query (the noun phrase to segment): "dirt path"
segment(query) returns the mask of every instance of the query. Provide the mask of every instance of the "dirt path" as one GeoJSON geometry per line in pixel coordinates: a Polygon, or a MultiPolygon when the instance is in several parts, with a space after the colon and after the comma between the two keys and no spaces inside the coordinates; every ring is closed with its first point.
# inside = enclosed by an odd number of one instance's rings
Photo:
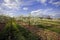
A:
{"type": "Polygon", "coordinates": [[[60,40],[60,34],[56,33],[46,29],[38,28],[34,26],[36,25],[28,25],[27,23],[21,22],[17,22],[17,23],[25,28],[33,33],[37,35],[41,38],[43,39],[41,40],[60,40]]]}

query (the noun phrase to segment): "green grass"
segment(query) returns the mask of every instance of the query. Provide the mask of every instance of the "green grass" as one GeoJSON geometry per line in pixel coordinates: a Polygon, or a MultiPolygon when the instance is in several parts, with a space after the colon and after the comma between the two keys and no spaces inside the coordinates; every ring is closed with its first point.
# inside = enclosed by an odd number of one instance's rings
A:
{"type": "Polygon", "coordinates": [[[60,34],[60,28],[58,28],[51,26],[39,25],[36,26],[39,28],[47,29],[60,34]]]}
{"type": "Polygon", "coordinates": [[[12,20],[11,22],[11,20],[7,23],[6,24],[6,25],[4,29],[0,32],[0,40],[10,40],[8,39],[13,40],[38,40],[39,39],[38,36],[35,35],[26,29],[21,26],[17,24],[16,23],[16,22],[12,20]]]}
{"type": "MultiPolygon", "coordinates": [[[[42,20],[44,19],[35,18],[31,18],[30,23],[30,25],[35,25],[39,28],[47,29],[53,31],[57,33],[60,33],[60,20],[56,20],[46,19],[42,20]]],[[[30,19],[27,19],[23,21],[27,23],[29,24],[29,21],[28,20],[30,19]]]]}

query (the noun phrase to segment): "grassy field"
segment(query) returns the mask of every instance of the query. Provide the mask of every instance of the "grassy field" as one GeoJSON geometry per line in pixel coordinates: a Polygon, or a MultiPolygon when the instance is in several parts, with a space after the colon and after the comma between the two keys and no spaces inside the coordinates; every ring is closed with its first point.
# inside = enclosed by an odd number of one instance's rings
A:
{"type": "Polygon", "coordinates": [[[53,20],[53,19],[40,19],[40,18],[20,18],[17,20],[15,18],[8,18],[6,17],[7,19],[4,20],[4,18],[0,19],[0,29],[3,29],[0,31],[0,40],[60,40],[60,20],[53,20]],[[2,21],[2,22],[1,22],[2,21]],[[1,23],[2,23],[2,24],[1,23]],[[3,26],[2,25],[3,25],[3,26]]]}
{"type": "MultiPolygon", "coordinates": [[[[19,20],[22,22],[23,23],[23,22],[29,24],[27,25],[32,25],[33,26],[34,25],[39,28],[47,29],[55,32],[60,33],[59,29],[60,31],[60,20],[47,19],[34,18],[29,18],[31,19],[27,18],[23,18],[19,20]]],[[[24,24],[22,24],[22,25],[23,25],[24,24]]]]}
{"type": "Polygon", "coordinates": [[[60,20],[47,19],[34,18],[24,18],[17,20],[17,23],[21,25],[32,32],[33,33],[34,33],[42,37],[43,39],[44,40],[60,40],[59,37],[60,39],[60,20]]]}
{"type": "MultiPolygon", "coordinates": [[[[8,21],[2,31],[0,31],[0,40],[36,40],[40,39],[38,36],[32,33],[26,29],[16,23],[15,20],[12,19],[8,21]]],[[[0,25],[0,27],[1,27],[1,26],[0,25]]]]}

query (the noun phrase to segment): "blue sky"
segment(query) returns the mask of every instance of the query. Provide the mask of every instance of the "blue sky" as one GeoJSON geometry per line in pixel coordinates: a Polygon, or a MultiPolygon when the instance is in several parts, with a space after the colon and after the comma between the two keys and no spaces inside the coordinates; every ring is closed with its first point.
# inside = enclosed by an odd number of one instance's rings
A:
{"type": "Polygon", "coordinates": [[[53,17],[60,17],[60,0],[0,0],[0,14],[8,15],[12,17],[14,16],[18,16],[22,15],[27,16],[30,14],[33,16],[40,16],[45,15],[49,15],[53,17]]]}

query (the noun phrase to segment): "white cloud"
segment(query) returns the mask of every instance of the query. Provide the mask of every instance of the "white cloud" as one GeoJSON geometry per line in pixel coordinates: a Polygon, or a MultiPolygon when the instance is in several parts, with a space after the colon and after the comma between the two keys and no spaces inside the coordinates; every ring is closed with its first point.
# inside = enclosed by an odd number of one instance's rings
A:
{"type": "Polygon", "coordinates": [[[15,13],[4,12],[0,12],[0,15],[4,15],[8,16],[13,17],[13,14],[15,13]]]}
{"type": "Polygon", "coordinates": [[[49,15],[53,18],[57,17],[57,15],[60,19],[60,11],[56,11],[55,9],[55,11],[51,8],[50,8],[43,10],[44,9],[40,9],[33,11],[31,11],[31,16],[32,16],[36,17],[34,16],[39,17],[44,16],[42,17],[49,15]]]}
{"type": "Polygon", "coordinates": [[[14,13],[10,12],[11,13],[7,12],[5,13],[1,13],[4,15],[12,17],[14,16],[14,13]]]}
{"type": "MultiPolygon", "coordinates": [[[[16,9],[20,10],[20,8],[23,4],[23,6],[28,5],[32,5],[33,0],[32,2],[32,0],[30,1],[25,2],[21,0],[5,0],[0,4],[0,8],[3,8],[1,9],[0,10],[0,14],[8,15],[9,13],[9,16],[15,16],[12,14],[16,12],[15,11],[16,9]]],[[[28,10],[28,8],[26,7],[24,7],[23,10],[28,10]]]]}
{"type": "Polygon", "coordinates": [[[2,9],[0,6],[0,11],[2,9]]]}
{"type": "Polygon", "coordinates": [[[4,0],[4,3],[1,4],[3,5],[10,9],[18,9],[20,4],[18,4],[18,1],[14,0],[4,0]]]}
{"type": "Polygon", "coordinates": [[[11,17],[15,16],[14,15],[14,13],[9,13],[5,14],[11,17]]]}
{"type": "Polygon", "coordinates": [[[42,4],[46,6],[47,4],[47,2],[46,4],[47,0],[36,0],[36,1],[41,3],[42,4]]]}
{"type": "Polygon", "coordinates": [[[41,9],[39,9],[31,12],[31,16],[39,16],[43,15],[43,10],[41,9]]]}
{"type": "Polygon", "coordinates": [[[60,1],[50,0],[49,3],[54,4],[52,5],[60,6],[60,1]]]}
{"type": "Polygon", "coordinates": [[[36,16],[42,13],[42,10],[38,9],[40,10],[33,11],[32,10],[31,15],[36,16]]]}
{"type": "Polygon", "coordinates": [[[50,0],[49,3],[53,3],[54,0],[50,0]]]}
{"type": "Polygon", "coordinates": [[[16,8],[18,6],[14,3],[10,4],[4,4],[5,6],[11,9],[12,8],[16,8]]]}
{"type": "Polygon", "coordinates": [[[45,0],[39,0],[42,2],[40,3],[45,3],[47,1],[45,0]]]}
{"type": "Polygon", "coordinates": [[[21,0],[3,0],[5,1],[1,4],[10,9],[18,9],[22,6],[33,5],[35,1],[36,1],[40,2],[46,5],[46,3],[44,3],[48,0],[29,0],[25,1],[21,0]]]}
{"type": "Polygon", "coordinates": [[[28,0],[26,1],[22,1],[20,2],[22,6],[33,5],[34,3],[33,2],[37,0],[28,0]]]}
{"type": "Polygon", "coordinates": [[[43,10],[44,9],[39,9],[31,12],[31,15],[34,16],[39,16],[46,15],[50,15],[48,13],[54,9],[51,8],[50,8],[43,10]]]}
{"type": "MultiPolygon", "coordinates": [[[[32,5],[35,4],[33,2],[37,0],[29,0],[25,2],[26,1],[20,0],[4,0],[4,2],[5,3],[1,4],[11,9],[18,9],[16,8],[20,9],[18,8],[22,6],[32,5]]],[[[24,7],[24,9],[25,9],[25,8],[24,7]]]]}
{"type": "Polygon", "coordinates": [[[23,10],[28,10],[28,8],[26,7],[24,7],[23,10]]]}
{"type": "Polygon", "coordinates": [[[10,0],[4,0],[5,3],[10,3],[10,0]]]}
{"type": "Polygon", "coordinates": [[[37,0],[39,2],[44,3],[48,0],[37,0]]]}
{"type": "Polygon", "coordinates": [[[57,6],[60,6],[60,2],[54,2],[53,4],[57,6]]]}
{"type": "Polygon", "coordinates": [[[14,16],[14,13],[10,11],[5,11],[7,10],[0,9],[0,15],[6,15],[12,17],[14,16]]]}

